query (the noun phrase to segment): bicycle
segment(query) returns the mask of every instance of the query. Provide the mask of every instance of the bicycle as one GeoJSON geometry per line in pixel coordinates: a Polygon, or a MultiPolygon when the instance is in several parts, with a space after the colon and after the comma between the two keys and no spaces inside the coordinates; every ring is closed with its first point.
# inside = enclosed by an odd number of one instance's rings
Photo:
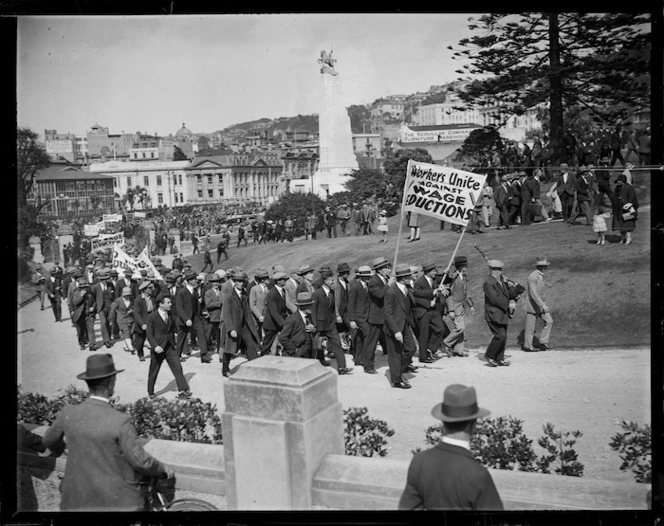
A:
{"type": "Polygon", "coordinates": [[[189,498],[173,499],[175,492],[175,478],[169,479],[154,477],[149,477],[140,483],[144,493],[146,511],[170,511],[185,512],[208,511],[220,511],[214,505],[201,499],[189,498]]]}

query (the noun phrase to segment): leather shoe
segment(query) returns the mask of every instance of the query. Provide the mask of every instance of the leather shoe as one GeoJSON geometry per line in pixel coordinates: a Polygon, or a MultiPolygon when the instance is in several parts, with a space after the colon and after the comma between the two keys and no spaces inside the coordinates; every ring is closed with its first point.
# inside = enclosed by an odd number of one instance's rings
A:
{"type": "Polygon", "coordinates": [[[182,391],[178,393],[177,398],[180,399],[187,399],[191,398],[192,395],[190,391],[182,391]]]}
{"type": "Polygon", "coordinates": [[[412,373],[417,372],[418,368],[418,367],[411,364],[412,365],[408,365],[406,369],[407,371],[412,373]]]}
{"type": "Polygon", "coordinates": [[[533,348],[523,347],[523,351],[526,352],[538,352],[538,349],[533,348]]]}
{"type": "Polygon", "coordinates": [[[331,365],[331,362],[329,360],[321,359],[319,361],[321,364],[322,365],[326,367],[331,365]]]}
{"type": "Polygon", "coordinates": [[[364,372],[368,374],[378,374],[378,372],[374,369],[364,369],[364,372]]]}
{"type": "Polygon", "coordinates": [[[453,356],[462,357],[467,357],[468,355],[468,353],[466,352],[453,352],[452,354],[453,356]]]}
{"type": "Polygon", "coordinates": [[[204,359],[203,360],[202,358],[201,363],[212,363],[212,359],[208,358],[204,359]]]}
{"type": "Polygon", "coordinates": [[[543,351],[547,351],[552,349],[552,347],[547,344],[541,343],[539,346],[539,350],[543,351]]]}
{"type": "Polygon", "coordinates": [[[353,369],[352,367],[343,367],[338,369],[338,374],[341,375],[350,374],[353,369]]]}
{"type": "Polygon", "coordinates": [[[496,367],[499,365],[498,362],[497,362],[491,358],[486,358],[486,361],[488,365],[492,367],[496,367]]]}
{"type": "Polygon", "coordinates": [[[435,361],[431,358],[427,357],[426,359],[420,360],[418,361],[421,363],[432,363],[435,361]]]}
{"type": "Polygon", "coordinates": [[[392,387],[395,388],[406,389],[410,389],[412,386],[404,381],[399,382],[395,383],[394,383],[392,387]]]}
{"type": "Polygon", "coordinates": [[[509,366],[510,364],[510,362],[509,361],[501,360],[496,362],[498,366],[509,366]]]}
{"type": "Polygon", "coordinates": [[[150,400],[155,399],[156,397],[156,395],[154,394],[149,394],[148,396],[150,400]]]}
{"type": "Polygon", "coordinates": [[[139,357],[139,361],[141,361],[142,362],[146,360],[145,356],[141,356],[143,357],[139,357]]]}

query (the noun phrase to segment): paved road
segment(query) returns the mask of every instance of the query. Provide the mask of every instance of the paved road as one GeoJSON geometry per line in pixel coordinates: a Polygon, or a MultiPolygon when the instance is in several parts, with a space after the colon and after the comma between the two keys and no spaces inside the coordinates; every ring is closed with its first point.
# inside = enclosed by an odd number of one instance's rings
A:
{"type": "MultiPolygon", "coordinates": [[[[429,365],[423,365],[411,380],[413,388],[408,391],[390,388],[386,357],[379,352],[377,362],[378,375],[366,375],[357,367],[352,374],[338,377],[339,397],[344,407],[367,406],[371,417],[384,419],[396,432],[388,441],[388,459],[409,460],[413,448],[424,445],[424,429],[438,422],[429,414],[430,408],[441,400],[444,387],[452,382],[476,386],[480,404],[492,411],[492,416],[510,415],[524,420],[524,432],[536,442],[545,423],[552,422],[557,429],[580,430],[584,433],[575,447],[586,467],[585,476],[615,480],[631,480],[631,475],[619,471],[620,459],[608,446],[609,438],[619,431],[616,422],[625,419],[650,424],[650,349],[636,349],[562,350],[540,353],[525,353],[516,349],[508,350],[513,366],[505,368],[489,368],[480,359],[483,349],[470,350],[471,357],[444,359],[429,365]]],[[[33,302],[18,311],[17,379],[23,390],[52,396],[71,384],[85,390],[85,383],[75,378],[84,368],[89,351],[79,351],[74,329],[65,313],[66,321],[56,323],[50,310],[40,311],[39,302],[33,302]]],[[[217,406],[221,414],[224,406],[221,366],[215,354],[213,363],[203,365],[195,355],[182,365],[194,395],[217,406]]],[[[108,351],[114,356],[117,367],[125,370],[118,377],[116,390],[121,402],[128,403],[145,396],[149,359],[141,363],[136,356],[123,351],[119,342],[108,351]]],[[[168,399],[173,399],[178,391],[170,371],[164,363],[158,380],[156,393],[168,399]]],[[[240,365],[245,359],[237,358],[232,365],[240,365]]]]}

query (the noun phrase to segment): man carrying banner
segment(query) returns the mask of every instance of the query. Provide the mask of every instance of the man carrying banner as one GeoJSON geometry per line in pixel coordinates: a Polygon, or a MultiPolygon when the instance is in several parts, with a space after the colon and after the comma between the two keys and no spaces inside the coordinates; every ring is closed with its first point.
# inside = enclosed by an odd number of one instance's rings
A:
{"type": "Polygon", "coordinates": [[[485,358],[489,366],[493,367],[502,366],[509,366],[510,362],[504,360],[507,335],[507,329],[510,309],[514,307],[514,300],[510,298],[509,288],[503,277],[503,270],[504,264],[498,260],[489,260],[490,275],[486,279],[483,285],[485,297],[485,318],[493,336],[485,354],[485,358]]]}
{"type": "Polygon", "coordinates": [[[444,346],[447,353],[454,356],[468,356],[464,349],[465,327],[465,316],[467,307],[470,311],[471,315],[474,314],[474,304],[472,300],[468,295],[468,284],[466,274],[468,264],[466,256],[457,256],[454,260],[455,271],[452,277],[452,281],[449,295],[446,299],[450,332],[443,341],[444,346]]]}
{"type": "Polygon", "coordinates": [[[415,321],[418,327],[419,363],[434,363],[434,354],[438,349],[445,333],[443,321],[436,309],[436,297],[441,294],[441,289],[435,286],[436,266],[434,262],[429,262],[422,266],[423,275],[414,282],[412,291],[415,303],[413,307],[415,321]]]}

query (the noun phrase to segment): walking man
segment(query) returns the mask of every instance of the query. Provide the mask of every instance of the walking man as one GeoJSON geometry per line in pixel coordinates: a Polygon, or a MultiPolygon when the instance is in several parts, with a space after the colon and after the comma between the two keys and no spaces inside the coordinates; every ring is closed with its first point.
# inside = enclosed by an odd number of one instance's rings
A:
{"type": "Polygon", "coordinates": [[[509,316],[509,311],[515,307],[515,301],[510,298],[510,293],[502,275],[504,264],[498,260],[489,260],[490,275],[486,279],[483,285],[483,289],[485,296],[485,319],[493,336],[485,354],[485,358],[489,366],[493,367],[502,366],[509,366],[510,362],[504,360],[509,316]]]}
{"type": "Polygon", "coordinates": [[[449,294],[446,299],[450,333],[447,336],[443,341],[445,351],[449,354],[457,356],[468,356],[464,349],[465,329],[465,316],[467,307],[470,311],[471,315],[474,314],[474,304],[472,299],[468,295],[468,284],[466,274],[468,264],[466,256],[458,256],[454,258],[455,273],[452,277],[452,281],[449,294]]]}
{"type": "Polygon", "coordinates": [[[283,355],[304,358],[315,358],[313,348],[313,335],[316,334],[316,329],[312,322],[311,313],[311,308],[313,301],[310,293],[304,292],[297,295],[295,303],[297,310],[289,315],[285,322],[281,332],[279,336],[279,340],[283,348],[283,355]]]}
{"type": "Polygon", "coordinates": [[[537,319],[541,318],[544,324],[539,337],[539,350],[545,351],[551,349],[548,344],[553,322],[549,307],[545,302],[544,294],[545,286],[543,278],[543,274],[549,268],[549,261],[545,258],[537,258],[536,265],[536,269],[528,276],[527,285],[527,297],[525,302],[526,320],[524,335],[524,351],[531,352],[536,352],[538,349],[533,348],[533,340],[537,319]]]}
{"type": "Polygon", "coordinates": [[[266,295],[266,312],[263,324],[264,335],[262,345],[261,356],[270,354],[272,346],[285,321],[288,316],[288,311],[286,306],[284,286],[288,278],[287,273],[278,271],[273,276],[274,286],[270,288],[266,295]]]}
{"type": "Polygon", "coordinates": [[[369,266],[363,265],[358,268],[355,274],[355,279],[351,281],[349,287],[347,308],[349,321],[350,333],[355,364],[364,367],[364,372],[370,374],[377,374],[376,370],[372,367],[373,363],[369,366],[364,366],[365,354],[365,342],[368,338],[370,327],[368,322],[370,301],[367,282],[371,277],[371,270],[369,266]]]}

